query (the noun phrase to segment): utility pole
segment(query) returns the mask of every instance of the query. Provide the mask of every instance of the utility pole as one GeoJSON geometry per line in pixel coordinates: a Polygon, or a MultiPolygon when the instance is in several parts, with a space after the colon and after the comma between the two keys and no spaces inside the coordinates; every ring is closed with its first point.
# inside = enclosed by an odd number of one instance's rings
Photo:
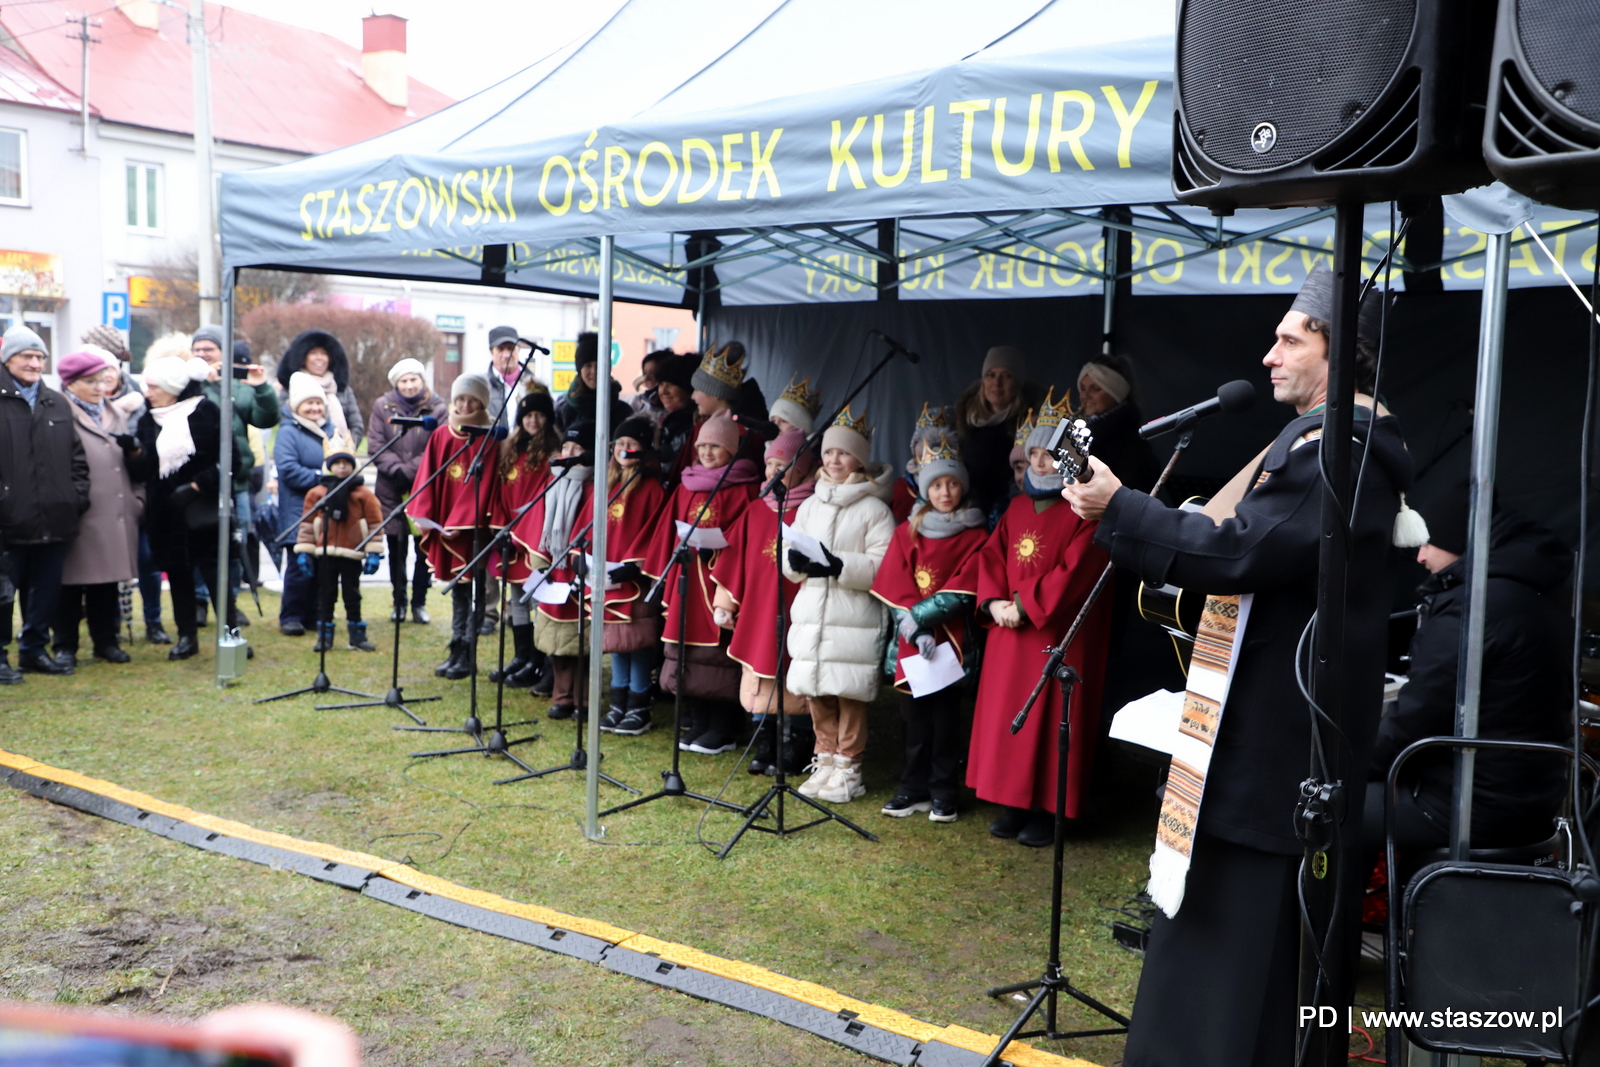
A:
{"type": "Polygon", "coordinates": [[[99,43],[99,39],[90,36],[90,25],[100,26],[98,19],[91,23],[90,17],[86,14],[75,18],[67,18],[68,25],[76,24],[79,32],[67,34],[69,38],[81,41],[81,83],[80,96],[82,128],[80,146],[80,150],[86,157],[89,149],[90,97],[89,75],[90,69],[90,44],[99,43]]]}
{"type": "MultiPolygon", "coordinates": [[[[211,127],[211,98],[209,72],[209,59],[204,0],[191,0],[188,22],[188,35],[193,64],[194,102],[194,143],[197,188],[196,205],[198,217],[197,238],[198,252],[199,321],[202,326],[216,323],[219,319],[215,255],[215,218],[213,206],[213,143],[211,127]]],[[[224,345],[224,367],[231,361],[231,338],[224,345]]]]}

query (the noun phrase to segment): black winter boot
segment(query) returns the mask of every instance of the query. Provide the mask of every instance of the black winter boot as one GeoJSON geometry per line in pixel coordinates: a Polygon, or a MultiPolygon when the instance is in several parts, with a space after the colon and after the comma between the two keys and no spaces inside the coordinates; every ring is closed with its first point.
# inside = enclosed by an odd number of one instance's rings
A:
{"type": "Polygon", "coordinates": [[[317,622],[317,641],[312,650],[315,654],[333,649],[333,635],[335,626],[334,622],[317,622]]]}
{"type": "Polygon", "coordinates": [[[747,767],[748,774],[756,775],[775,775],[776,751],[776,715],[767,715],[755,724],[756,738],[747,767]]]}
{"type": "Polygon", "coordinates": [[[517,685],[515,679],[530,663],[533,650],[533,624],[518,624],[512,623],[511,628],[514,652],[514,658],[501,670],[492,671],[488,677],[490,682],[497,683],[504,677],[507,686],[512,688],[527,687],[517,685]]]}
{"type": "Polygon", "coordinates": [[[470,672],[468,656],[468,642],[475,639],[472,629],[471,589],[463,585],[453,590],[451,601],[452,612],[450,645],[448,658],[434,669],[436,676],[452,679],[466,678],[470,672]]]}
{"type": "Polygon", "coordinates": [[[370,652],[377,652],[377,647],[368,638],[366,622],[349,622],[347,626],[348,630],[348,643],[351,650],[370,652]]]}
{"type": "Polygon", "coordinates": [[[615,728],[627,714],[627,704],[628,690],[624,687],[611,687],[608,708],[602,717],[600,727],[601,732],[614,732],[615,728]]]}

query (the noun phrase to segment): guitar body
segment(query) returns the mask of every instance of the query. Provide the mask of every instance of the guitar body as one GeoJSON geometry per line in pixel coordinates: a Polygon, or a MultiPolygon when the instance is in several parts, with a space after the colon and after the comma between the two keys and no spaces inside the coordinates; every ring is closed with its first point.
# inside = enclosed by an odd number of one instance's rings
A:
{"type": "MultiPolygon", "coordinates": [[[[1193,641],[1204,606],[1205,594],[1192,592],[1170,584],[1158,587],[1141,581],[1136,600],[1138,612],[1142,619],[1160,626],[1176,638],[1193,641]]],[[[1199,511],[1206,501],[1199,497],[1190,497],[1179,506],[1185,511],[1199,511]]]]}

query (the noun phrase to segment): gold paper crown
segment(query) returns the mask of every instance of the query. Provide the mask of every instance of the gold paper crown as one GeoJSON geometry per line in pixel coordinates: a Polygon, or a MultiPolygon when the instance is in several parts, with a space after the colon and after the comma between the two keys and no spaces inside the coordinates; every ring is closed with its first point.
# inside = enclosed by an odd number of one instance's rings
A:
{"type": "Polygon", "coordinates": [[[872,430],[867,421],[865,414],[858,416],[853,415],[850,406],[847,405],[839,414],[832,425],[849,429],[870,440],[872,435],[872,430]]]}
{"type": "Polygon", "coordinates": [[[715,349],[705,354],[698,369],[717,381],[733,389],[739,388],[743,383],[745,371],[744,362],[745,351],[743,346],[737,342],[729,342],[719,349],[715,349]]]}
{"type": "Polygon", "coordinates": [[[1026,415],[1018,424],[1014,439],[1014,447],[1024,447],[1035,426],[1034,409],[1029,409],[1026,415]]]}
{"type": "Polygon", "coordinates": [[[1052,386],[1046,397],[1035,424],[1035,428],[1042,427],[1054,427],[1073,414],[1073,410],[1070,401],[1070,393],[1064,395],[1063,400],[1058,404],[1052,403],[1053,388],[1052,386]]]}
{"type": "Polygon", "coordinates": [[[951,442],[948,436],[941,434],[936,444],[929,443],[926,462],[932,462],[938,460],[960,460],[959,451],[955,444],[951,442]]]}
{"type": "MultiPolygon", "coordinates": [[[[795,403],[814,417],[819,413],[821,405],[821,395],[820,390],[813,391],[809,386],[809,375],[806,379],[796,382],[792,377],[790,383],[780,395],[780,400],[787,400],[795,403]]],[[[742,362],[740,372],[742,376],[742,362]]]]}
{"type": "Polygon", "coordinates": [[[934,409],[930,413],[929,404],[925,402],[921,413],[917,419],[915,425],[917,429],[934,428],[943,428],[949,426],[945,408],[941,406],[934,409]]]}
{"type": "Polygon", "coordinates": [[[352,440],[344,430],[335,429],[332,434],[324,439],[323,446],[324,465],[327,465],[332,457],[342,455],[353,459],[355,451],[355,446],[352,440]]]}

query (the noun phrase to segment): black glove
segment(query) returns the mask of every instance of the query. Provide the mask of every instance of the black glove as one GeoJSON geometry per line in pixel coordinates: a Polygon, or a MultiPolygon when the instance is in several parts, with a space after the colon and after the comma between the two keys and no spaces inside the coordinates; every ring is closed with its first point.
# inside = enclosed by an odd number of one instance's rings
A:
{"type": "Polygon", "coordinates": [[[640,581],[643,575],[636,563],[629,562],[616,567],[611,573],[611,581],[618,584],[636,582],[640,581]]]}
{"type": "Polygon", "coordinates": [[[709,566],[714,559],[716,550],[702,547],[697,550],[700,559],[702,563],[709,566]]]}
{"type": "Polygon", "coordinates": [[[113,437],[115,442],[128,457],[138,454],[141,450],[139,442],[132,434],[120,434],[113,437]]]}
{"type": "Polygon", "coordinates": [[[842,571],[843,561],[834,556],[824,546],[823,553],[827,560],[826,564],[817,563],[793,548],[788,551],[788,557],[790,569],[807,577],[822,578],[836,578],[842,571]]]}
{"type": "Polygon", "coordinates": [[[184,483],[172,491],[169,499],[170,505],[175,509],[181,509],[185,507],[200,494],[191,483],[184,483]]]}

